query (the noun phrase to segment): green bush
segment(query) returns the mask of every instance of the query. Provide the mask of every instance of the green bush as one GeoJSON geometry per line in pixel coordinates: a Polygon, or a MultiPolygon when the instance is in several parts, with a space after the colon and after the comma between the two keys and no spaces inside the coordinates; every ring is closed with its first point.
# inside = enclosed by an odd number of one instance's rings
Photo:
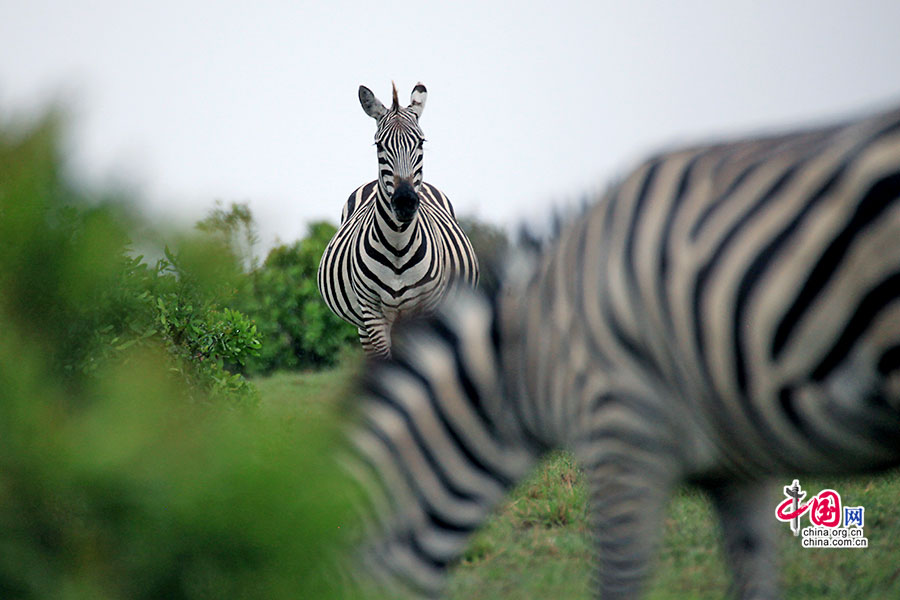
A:
{"type": "Polygon", "coordinates": [[[342,349],[357,342],[356,329],[330,312],[317,290],[316,275],[320,259],[328,242],[335,233],[335,227],[329,223],[318,222],[310,225],[306,237],[291,245],[280,245],[271,250],[262,266],[251,272],[248,284],[243,290],[236,305],[253,319],[263,340],[258,356],[250,357],[246,363],[250,372],[268,372],[278,369],[327,366],[335,363],[342,349]]]}
{"type": "Polygon", "coordinates": [[[254,353],[257,335],[248,319],[224,303],[240,281],[236,261],[223,257],[222,244],[194,241],[184,243],[151,266],[128,252],[132,223],[117,202],[99,197],[84,198],[61,175],[55,122],[51,119],[29,132],[13,134],[0,129],[0,599],[74,599],[336,598],[337,563],[332,558],[339,532],[348,529],[342,502],[344,486],[329,458],[336,438],[331,418],[301,419],[295,407],[265,408],[252,402],[252,386],[227,368],[254,353]]]}
{"type": "MultiPolygon", "coordinates": [[[[346,348],[359,349],[357,330],[332,313],[326,306],[317,289],[316,277],[319,262],[326,246],[336,232],[336,227],[328,222],[311,223],[304,238],[292,245],[279,245],[270,251],[261,266],[253,253],[258,238],[252,213],[247,205],[232,203],[227,210],[218,201],[206,218],[197,223],[197,228],[228,249],[245,273],[237,285],[239,292],[231,304],[252,319],[261,340],[260,350],[235,367],[250,374],[306,368],[316,368],[334,365],[346,348]]],[[[497,285],[497,269],[509,245],[506,233],[500,228],[470,217],[459,219],[479,257],[484,260],[481,277],[482,285],[497,285]]]]}
{"type": "Polygon", "coordinates": [[[220,304],[233,296],[234,272],[227,268],[228,262],[220,262],[222,248],[204,243],[185,244],[177,253],[166,248],[166,257],[149,266],[141,256],[130,256],[122,250],[111,264],[115,277],[108,284],[95,290],[72,309],[79,314],[69,325],[66,343],[75,347],[64,353],[62,367],[66,372],[90,375],[109,361],[122,360],[124,352],[134,347],[164,346],[172,362],[171,372],[188,383],[189,387],[205,397],[252,403],[255,399],[255,390],[241,375],[232,372],[258,351],[260,344],[255,326],[244,314],[220,304]]]}

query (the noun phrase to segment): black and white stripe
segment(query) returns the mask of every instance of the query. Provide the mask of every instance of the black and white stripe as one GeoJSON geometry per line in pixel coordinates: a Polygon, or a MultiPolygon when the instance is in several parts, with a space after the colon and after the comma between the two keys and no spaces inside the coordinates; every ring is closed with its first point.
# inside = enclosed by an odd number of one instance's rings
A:
{"type": "Polygon", "coordinates": [[[368,554],[380,574],[429,597],[438,595],[445,570],[460,554],[468,536],[543,453],[560,446],[574,450],[590,485],[598,564],[597,590],[603,599],[638,597],[660,535],[665,505],[674,486],[687,482],[708,491],[721,518],[736,594],[742,598],[776,598],[773,478],[869,472],[900,465],[900,109],[831,128],[670,152],[647,161],[567,229],[529,268],[513,267],[503,290],[492,298],[468,292],[398,337],[393,361],[376,364],[368,371],[362,424],[352,434],[358,477],[379,501],[378,530],[368,554]]]}
{"type": "Polygon", "coordinates": [[[400,316],[431,312],[441,299],[460,282],[474,286],[478,277],[477,260],[469,240],[457,223],[451,203],[442,192],[422,179],[423,135],[418,124],[427,95],[425,86],[420,83],[412,90],[410,106],[403,108],[399,106],[395,87],[392,107],[388,110],[365,86],[360,86],[359,95],[362,108],[377,121],[376,142],[379,168],[378,179],[359,188],[349,197],[342,211],[341,225],[322,256],[318,272],[318,287],[328,307],[339,316],[357,326],[363,347],[369,355],[386,356],[390,354],[392,325],[400,316]]]}

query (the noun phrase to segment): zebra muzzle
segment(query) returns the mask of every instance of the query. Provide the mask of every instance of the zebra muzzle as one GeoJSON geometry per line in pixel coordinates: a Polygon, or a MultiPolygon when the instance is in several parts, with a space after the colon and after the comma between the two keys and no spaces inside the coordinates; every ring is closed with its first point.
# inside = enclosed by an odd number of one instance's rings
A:
{"type": "Polygon", "coordinates": [[[401,181],[395,190],[391,198],[391,207],[396,218],[403,223],[409,223],[414,217],[418,209],[419,203],[419,196],[411,184],[406,181],[401,181]]]}

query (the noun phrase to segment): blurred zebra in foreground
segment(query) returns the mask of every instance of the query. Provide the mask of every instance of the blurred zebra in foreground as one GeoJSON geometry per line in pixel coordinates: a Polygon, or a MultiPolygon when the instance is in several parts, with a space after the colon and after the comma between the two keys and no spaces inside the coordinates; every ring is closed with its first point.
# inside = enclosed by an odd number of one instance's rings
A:
{"type": "Polygon", "coordinates": [[[357,327],[364,350],[371,356],[390,356],[392,324],[402,315],[430,312],[458,281],[474,286],[478,277],[477,259],[468,239],[457,223],[451,203],[442,192],[422,179],[424,136],[418,124],[427,96],[426,87],[420,83],[413,88],[409,107],[400,107],[395,86],[392,107],[388,109],[364,86],[359,87],[359,98],[364,111],[378,122],[375,140],[379,166],[378,179],[358,188],[345,203],[340,226],[322,255],[317,278],[318,288],[326,303],[334,313],[357,327]]]}
{"type": "Polygon", "coordinates": [[[398,334],[393,360],[374,363],[367,374],[361,424],[352,432],[354,474],[371,494],[374,533],[366,555],[372,574],[426,597],[439,596],[445,573],[491,510],[550,448],[573,449],[589,482],[598,564],[597,590],[602,599],[638,597],[662,531],[664,508],[674,487],[685,482],[708,491],[720,517],[737,597],[777,598],[773,476],[784,482],[798,476],[871,472],[900,465],[900,109],[837,126],[666,153],[645,162],[560,235],[552,248],[533,260],[513,259],[502,290],[491,298],[472,291],[443,306],[434,317],[413,324],[398,334]]]}

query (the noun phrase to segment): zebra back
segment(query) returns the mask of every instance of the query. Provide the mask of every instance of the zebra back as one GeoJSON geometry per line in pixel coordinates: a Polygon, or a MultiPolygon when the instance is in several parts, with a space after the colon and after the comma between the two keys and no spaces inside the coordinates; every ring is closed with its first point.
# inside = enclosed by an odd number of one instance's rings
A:
{"type": "Polygon", "coordinates": [[[382,500],[375,514],[380,527],[368,546],[379,573],[429,596],[439,594],[443,571],[459,556],[467,536],[544,451],[560,447],[574,450],[589,483],[598,561],[597,587],[604,599],[637,596],[658,543],[666,501],[677,484],[692,483],[709,492],[721,520],[736,593],[743,598],[777,598],[770,477],[869,472],[900,465],[900,109],[835,126],[797,133],[673,151],[647,160],[560,234],[559,238],[537,261],[519,260],[502,289],[492,298],[468,291],[404,334],[393,361],[374,363],[368,373],[362,407],[366,418],[352,435],[368,488],[382,500]]]}

